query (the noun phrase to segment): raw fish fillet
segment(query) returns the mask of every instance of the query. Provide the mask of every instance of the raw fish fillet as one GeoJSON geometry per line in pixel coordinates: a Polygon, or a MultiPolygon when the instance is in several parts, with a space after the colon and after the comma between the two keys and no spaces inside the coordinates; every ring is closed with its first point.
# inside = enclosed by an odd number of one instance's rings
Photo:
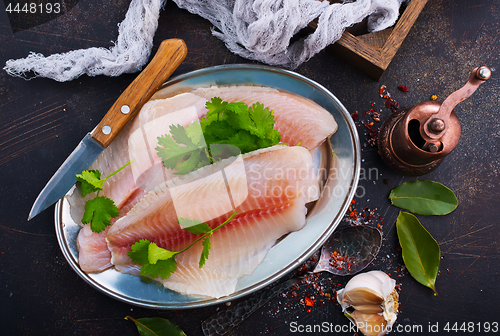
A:
{"type": "MultiPolygon", "coordinates": [[[[290,232],[299,230],[306,224],[305,216],[307,211],[304,205],[304,199],[299,197],[281,205],[262,210],[249,211],[241,215],[237,215],[232,221],[212,235],[209,257],[203,267],[199,269],[199,261],[202,249],[201,240],[185,252],[176,256],[178,266],[175,272],[167,279],[156,278],[156,280],[168,288],[189,295],[199,295],[219,298],[234,293],[239,278],[252,273],[263,260],[269,251],[280,237],[290,232]]],[[[140,266],[128,262],[120,271],[140,276],[140,266]]]]}
{"type": "MultiPolygon", "coordinates": [[[[209,292],[203,291],[197,283],[206,271],[220,275],[212,280],[232,284],[233,290],[238,278],[251,273],[260,262],[274,242],[282,235],[305,225],[305,202],[319,198],[319,187],[314,176],[311,154],[303,147],[274,146],[242,155],[242,160],[228,159],[164,183],[158,186],[141,200],[127,215],[117,221],[108,232],[108,246],[112,254],[112,263],[118,271],[137,275],[138,266],[133,264],[127,254],[130,250],[130,246],[141,239],[153,240],[158,246],[174,251],[182,250],[198,237],[181,228],[177,221],[178,216],[206,222],[213,228],[223,222],[236,209],[239,220],[233,220],[231,226],[235,232],[248,232],[239,228],[240,225],[249,225],[255,228],[265,225],[277,225],[277,230],[266,232],[266,247],[260,246],[246,247],[247,241],[255,241],[254,237],[240,236],[242,251],[234,251],[235,255],[241,255],[234,263],[241,263],[242,271],[229,275],[232,280],[224,280],[225,271],[203,267],[205,271],[198,269],[189,282],[185,283],[185,293],[193,293],[210,296],[217,296],[225,290],[209,292]],[[277,220],[281,216],[287,217],[285,221],[277,220]],[[244,256],[246,252],[252,250],[251,255],[244,256]],[[223,170],[225,179],[220,175],[223,170]]],[[[213,246],[209,254],[217,256],[223,253],[213,246]]],[[[180,280],[172,282],[161,280],[169,289],[170,283],[175,283],[178,288],[180,280]]],[[[226,244],[240,245],[235,241],[226,244]]]]}
{"type": "Polygon", "coordinates": [[[231,102],[245,102],[248,106],[258,102],[273,111],[275,122],[275,128],[281,133],[281,141],[291,146],[295,146],[299,143],[310,150],[312,150],[319,146],[322,142],[336,131],[338,126],[333,117],[329,112],[314,102],[298,95],[279,91],[273,88],[257,86],[213,86],[209,88],[200,88],[191,92],[209,100],[213,97],[219,97],[223,100],[231,102]]]}
{"type": "MultiPolygon", "coordinates": [[[[126,214],[140,199],[157,185],[173,177],[173,171],[163,168],[161,161],[157,156],[153,146],[149,146],[149,151],[140,146],[145,140],[132,142],[132,148],[129,140],[134,134],[142,137],[143,129],[152,140],[157,134],[169,134],[169,124],[164,124],[172,121],[166,117],[176,114],[174,122],[186,126],[206,114],[205,104],[207,99],[188,93],[184,93],[171,98],[160,100],[153,100],[145,104],[136,118],[122,130],[111,144],[103,152],[89,168],[99,170],[102,178],[115,171],[132,159],[133,163],[124,169],[118,174],[107,180],[100,195],[110,197],[120,210],[120,217],[126,214]]],[[[79,247],[79,264],[85,272],[99,272],[110,267],[110,255],[105,238],[105,234],[92,234],[87,224],[79,233],[77,240],[79,247]]],[[[67,198],[70,204],[71,216],[76,223],[80,223],[83,216],[85,203],[88,199],[93,198],[94,194],[81,198],[80,188],[76,188],[67,198]]]]}
{"type": "MultiPolygon", "coordinates": [[[[207,100],[190,93],[183,93],[167,99],[150,101],[144,105],[139,114],[116,137],[109,147],[105,149],[89,168],[99,170],[103,178],[133,159],[132,163],[118,174],[107,180],[100,195],[110,197],[120,210],[127,202],[129,198],[134,198],[139,190],[147,192],[153,189],[156,185],[173,177],[173,171],[162,167],[160,158],[156,155],[155,146],[146,141],[146,136],[155,141],[157,135],[169,134],[169,122],[173,121],[185,127],[206,114],[205,104],[207,100]],[[175,118],[168,119],[168,115],[176,114],[175,118]],[[134,137],[136,141],[131,142],[130,137],[134,137]]],[[[79,207],[83,204],[78,191],[68,200],[79,207]]],[[[82,217],[71,216],[78,223],[82,217]]]]}
{"type": "MultiPolygon", "coordinates": [[[[77,245],[79,253],[79,264],[82,270],[88,273],[96,273],[101,272],[113,266],[111,263],[111,253],[108,248],[106,238],[108,230],[111,226],[106,227],[105,231],[98,233],[93,233],[90,228],[90,224],[85,224],[79,232],[77,238],[77,245]]],[[[144,195],[143,191],[138,191],[136,194],[128,199],[126,204],[124,204],[120,210],[120,215],[116,218],[111,218],[111,225],[118,219],[127,214],[135,204],[137,204],[144,195]]],[[[82,208],[77,211],[79,218],[83,218],[84,209],[82,208]]],[[[79,198],[86,201],[91,196],[87,196],[84,198],[79,198]]]]}
{"type": "Polygon", "coordinates": [[[101,272],[113,266],[111,263],[111,253],[107,247],[106,237],[109,226],[107,227],[105,231],[98,233],[93,233],[90,228],[90,224],[85,224],[78,233],[77,244],[79,251],[79,259],[78,259],[80,267],[83,271],[88,273],[101,272]]]}

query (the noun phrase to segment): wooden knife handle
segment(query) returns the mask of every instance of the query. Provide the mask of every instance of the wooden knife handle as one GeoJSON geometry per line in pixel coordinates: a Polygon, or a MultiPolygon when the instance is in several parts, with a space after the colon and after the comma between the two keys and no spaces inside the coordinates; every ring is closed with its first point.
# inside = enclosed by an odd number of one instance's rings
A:
{"type": "Polygon", "coordinates": [[[139,112],[142,107],[151,97],[182,62],[185,58],[187,54],[187,48],[184,41],[180,39],[169,39],[163,41],[160,45],[156,54],[147,66],[125,90],[119,97],[92,133],[90,136],[105,148],[109,146],[112,141],[124,126],[139,112]]]}

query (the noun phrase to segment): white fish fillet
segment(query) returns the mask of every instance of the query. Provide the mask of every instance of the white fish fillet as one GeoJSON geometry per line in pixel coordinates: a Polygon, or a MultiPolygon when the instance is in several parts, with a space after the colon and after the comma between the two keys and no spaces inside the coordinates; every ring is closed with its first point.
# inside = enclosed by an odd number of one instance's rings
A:
{"type": "MultiPolygon", "coordinates": [[[[102,178],[117,170],[132,159],[131,164],[116,175],[107,180],[100,195],[106,196],[112,199],[119,208],[123,207],[129,198],[134,196],[138,189],[147,192],[153,189],[156,185],[173,177],[173,171],[163,168],[154,148],[155,146],[146,146],[143,136],[144,132],[150,139],[160,135],[169,134],[169,120],[161,119],[176,112],[175,122],[185,127],[206,114],[205,104],[207,100],[190,93],[184,93],[162,100],[152,100],[145,104],[136,118],[121,131],[110,145],[101,154],[88,169],[100,170],[102,178]],[[135,134],[136,141],[132,143],[134,147],[130,148],[129,138],[135,134]],[[181,113],[191,107],[191,113],[181,113]],[[163,124],[158,123],[163,120],[163,124]]],[[[78,190],[69,198],[69,202],[80,208],[83,203],[78,190]]],[[[73,219],[79,224],[81,217],[71,215],[73,219]]]]}
{"type": "MultiPolygon", "coordinates": [[[[236,232],[242,232],[238,226],[250,221],[252,226],[267,225],[276,221],[282,210],[290,208],[295,209],[285,222],[280,222],[276,231],[269,231],[267,239],[273,242],[282,235],[305,223],[305,207],[306,199],[317,198],[319,194],[319,187],[314,185],[315,181],[310,153],[303,147],[274,146],[242,155],[244,169],[235,161],[228,159],[216,164],[204,167],[194,172],[159,185],[145,197],[125,216],[117,221],[108,232],[108,246],[112,254],[112,264],[121,272],[137,274],[137,266],[133,265],[127,254],[132,244],[142,239],[153,241],[159,246],[174,251],[181,250],[192,242],[196,236],[180,228],[177,222],[177,216],[197,219],[214,227],[223,222],[233,211],[232,204],[236,209],[240,220],[233,220],[236,232]],[[226,185],[228,184],[233,204],[228,202],[226,185]],[[227,183],[218,174],[222,169],[226,173],[227,183]],[[179,187],[179,191],[175,196],[171,190],[179,187]],[[247,196],[240,190],[248,190],[247,196]]],[[[235,255],[241,255],[237,261],[245,263],[245,268],[242,272],[231,275],[233,285],[239,278],[250,273],[262,260],[269,248],[253,247],[252,256],[243,257],[246,251],[235,251],[235,255]],[[255,262],[246,261],[246,258],[257,258],[255,262]],[[246,265],[253,265],[250,270],[246,265]]],[[[211,296],[218,296],[218,292],[200,292],[202,288],[195,285],[205,271],[201,271],[185,284],[187,290],[182,292],[211,296]]],[[[218,255],[222,253],[212,245],[211,255],[218,255]]],[[[255,242],[254,237],[239,237],[255,242]]],[[[240,248],[248,250],[243,241],[240,248]]],[[[168,280],[164,285],[169,286],[168,280]]]]}
{"type": "Polygon", "coordinates": [[[223,100],[231,102],[245,102],[248,106],[258,102],[273,111],[275,122],[275,128],[281,133],[281,141],[291,146],[295,146],[299,143],[310,150],[312,150],[319,146],[322,142],[336,131],[338,126],[333,117],[329,112],[314,102],[298,95],[286,92],[283,92],[273,88],[257,86],[213,86],[209,88],[200,88],[193,91],[192,92],[209,100],[213,97],[219,97],[223,100]]]}
{"type": "MultiPolygon", "coordinates": [[[[258,265],[262,262],[269,251],[280,237],[290,232],[300,230],[305,224],[305,217],[307,210],[302,196],[281,205],[262,210],[251,211],[236,217],[228,224],[213,234],[211,238],[211,247],[208,259],[203,267],[199,269],[199,261],[202,249],[201,241],[196,244],[185,252],[175,257],[179,267],[168,279],[154,279],[168,288],[189,295],[199,295],[217,298],[228,295],[234,292],[239,278],[252,273],[258,265]]],[[[140,268],[137,264],[127,263],[119,269],[123,272],[139,276],[140,268]]]]}

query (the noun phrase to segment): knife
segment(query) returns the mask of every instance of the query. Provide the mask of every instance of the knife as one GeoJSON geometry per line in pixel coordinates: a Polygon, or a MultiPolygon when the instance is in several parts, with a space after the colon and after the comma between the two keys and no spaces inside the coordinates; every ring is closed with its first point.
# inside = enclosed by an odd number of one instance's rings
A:
{"type": "Polygon", "coordinates": [[[86,135],[48,182],[35,201],[29,214],[28,221],[64,196],[76,182],[75,176],[90,166],[100,154],[113,140],[124,126],[133,119],[143,106],[181,63],[187,55],[187,48],[184,41],[180,39],[168,39],[161,43],[156,54],[149,64],[125,90],[119,97],[94,130],[86,135]]]}

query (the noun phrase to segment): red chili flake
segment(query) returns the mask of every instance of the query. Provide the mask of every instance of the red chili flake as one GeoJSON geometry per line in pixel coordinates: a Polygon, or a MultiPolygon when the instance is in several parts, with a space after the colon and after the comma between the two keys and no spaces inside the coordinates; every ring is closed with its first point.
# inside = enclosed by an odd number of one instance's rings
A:
{"type": "Polygon", "coordinates": [[[386,101],[385,106],[390,109],[395,110],[397,110],[399,107],[399,103],[391,98],[387,98],[386,101]]]}
{"type": "Polygon", "coordinates": [[[402,91],[403,92],[408,92],[409,90],[409,88],[407,86],[401,85],[397,87],[399,88],[398,89],[402,91]]]}
{"type": "Polygon", "coordinates": [[[308,307],[306,310],[306,313],[310,313],[311,311],[310,307],[309,309],[308,307]]]}
{"type": "Polygon", "coordinates": [[[375,104],[375,102],[373,102],[372,101],[371,106],[374,106],[375,104]]]}
{"type": "Polygon", "coordinates": [[[273,329],[272,327],[271,327],[269,327],[269,331],[271,331],[272,333],[273,329]]]}
{"type": "Polygon", "coordinates": [[[359,115],[358,111],[356,111],[352,113],[351,116],[354,121],[356,121],[358,119],[359,115]]]}
{"type": "Polygon", "coordinates": [[[356,200],[354,198],[351,202],[351,204],[355,204],[356,202],[356,200]]]}
{"type": "Polygon", "coordinates": [[[383,94],[386,89],[386,85],[382,85],[379,90],[379,93],[382,97],[383,95],[383,94]]]}

